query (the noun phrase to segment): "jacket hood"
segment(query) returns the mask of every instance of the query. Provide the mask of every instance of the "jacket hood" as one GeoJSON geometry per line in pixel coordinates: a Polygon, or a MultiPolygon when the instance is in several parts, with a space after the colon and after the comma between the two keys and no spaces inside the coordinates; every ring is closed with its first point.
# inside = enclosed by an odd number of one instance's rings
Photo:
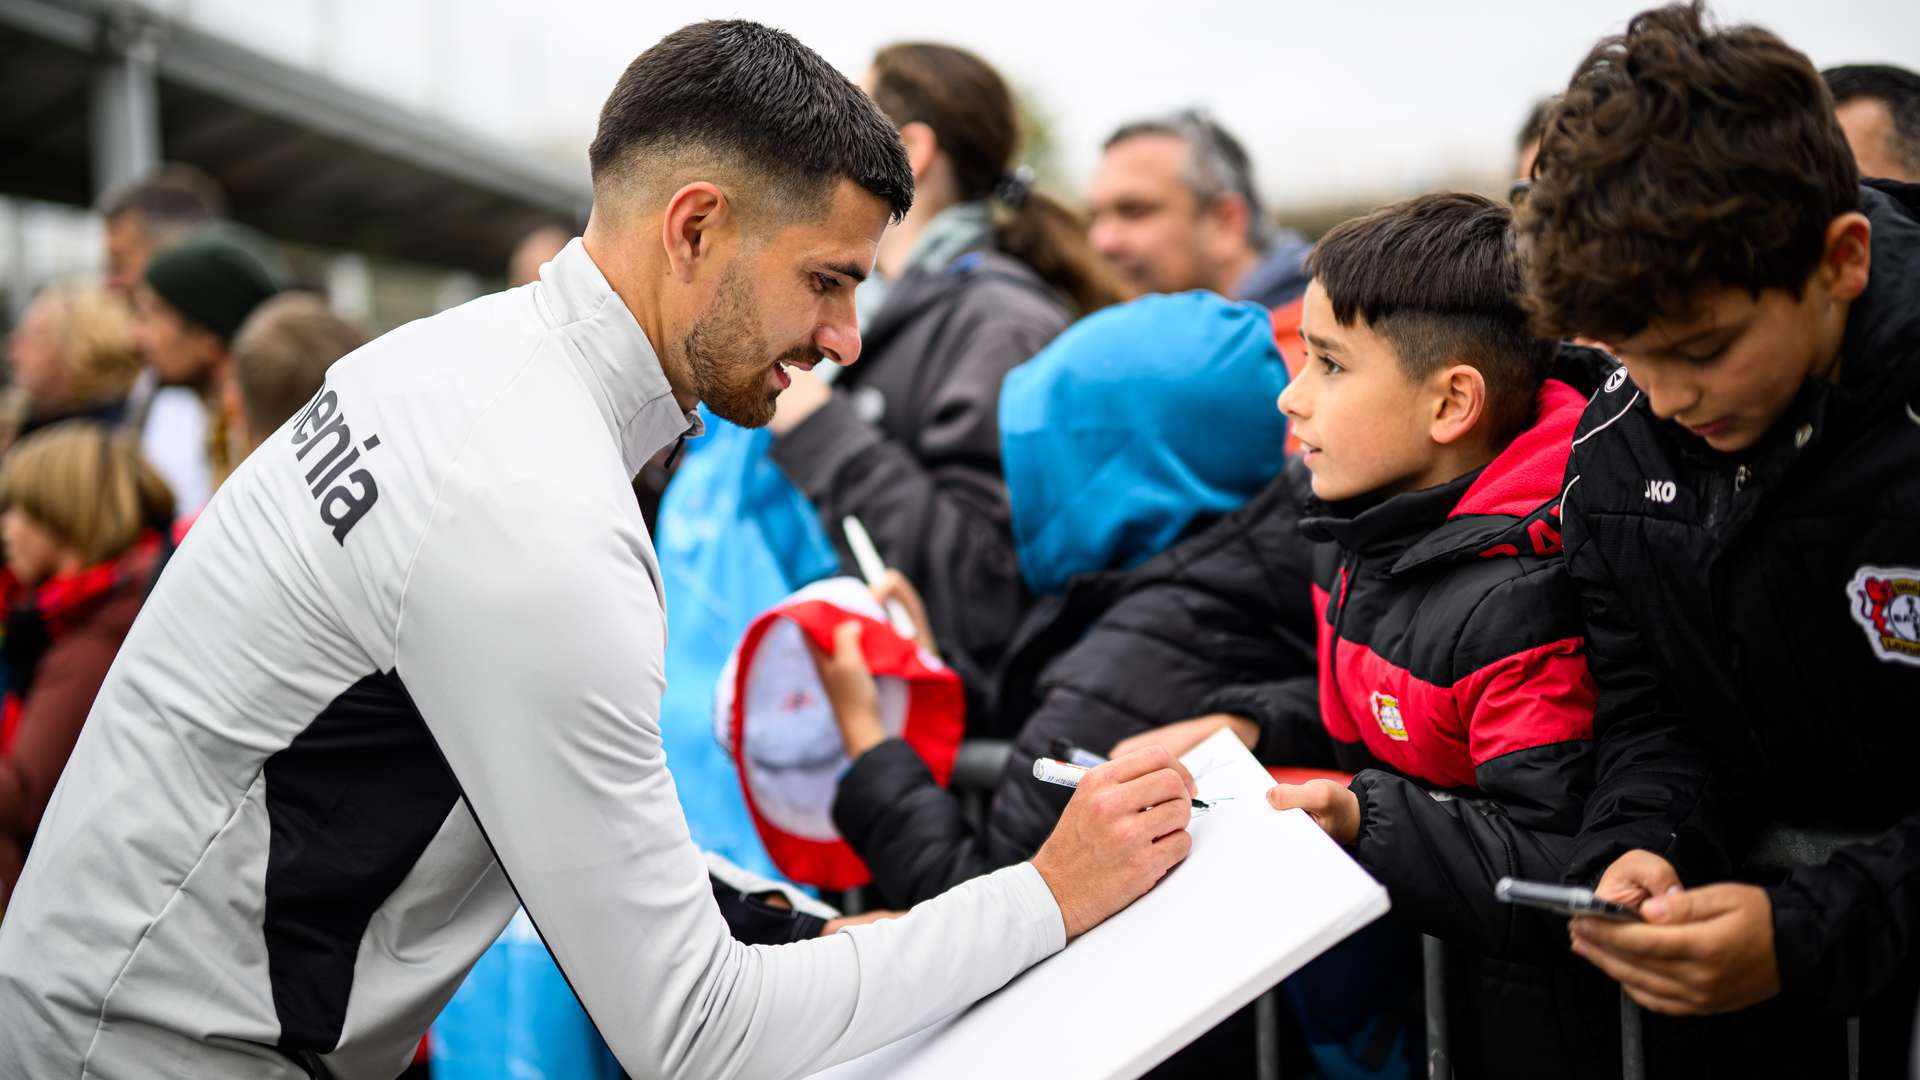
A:
{"type": "Polygon", "coordinates": [[[1236,297],[1270,308],[1280,307],[1298,298],[1306,290],[1309,280],[1304,263],[1313,246],[1305,236],[1294,230],[1282,230],[1263,252],[1260,261],[1235,287],[1236,297]]]}
{"type": "Polygon", "coordinates": [[[999,404],[1002,450],[1018,562],[1029,588],[1040,594],[1058,593],[1076,575],[1107,569],[1128,569],[1170,545],[1197,520],[1231,511],[1267,484],[1282,467],[1286,424],[1274,401],[1288,382],[1265,309],[1202,292],[1150,296],[1094,314],[1071,327],[1041,352],[1006,376],[999,404]]]}

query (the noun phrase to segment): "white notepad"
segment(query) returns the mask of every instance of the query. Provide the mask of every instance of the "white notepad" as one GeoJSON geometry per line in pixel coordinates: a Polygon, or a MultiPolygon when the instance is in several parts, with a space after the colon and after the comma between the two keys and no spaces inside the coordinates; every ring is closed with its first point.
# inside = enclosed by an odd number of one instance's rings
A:
{"type": "MultiPolygon", "coordinates": [[[[1198,781],[1200,798],[1216,805],[1190,825],[1194,843],[1190,856],[1142,899],[972,1007],[920,1033],[816,1075],[821,1080],[930,1080],[1045,1076],[1052,1080],[1124,1080],[1144,1073],[1311,960],[1389,910],[1386,893],[1301,811],[1275,812],[1264,799],[1273,779],[1229,730],[1223,730],[1181,758],[1198,781]]],[[[957,947],[991,947],[991,943],[955,943],[957,947]]]]}

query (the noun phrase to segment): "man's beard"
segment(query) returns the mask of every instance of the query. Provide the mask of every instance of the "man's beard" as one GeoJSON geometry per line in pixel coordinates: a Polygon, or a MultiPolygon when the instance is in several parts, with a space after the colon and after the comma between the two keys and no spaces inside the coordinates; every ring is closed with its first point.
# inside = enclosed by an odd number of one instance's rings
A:
{"type": "Polygon", "coordinates": [[[774,359],[765,340],[755,332],[759,320],[748,279],[736,261],[723,278],[713,299],[684,338],[683,350],[697,396],[718,416],[746,428],[764,427],[774,416],[778,392],[769,387],[768,377],[775,362],[804,362],[818,355],[814,350],[800,347],[774,359]]]}

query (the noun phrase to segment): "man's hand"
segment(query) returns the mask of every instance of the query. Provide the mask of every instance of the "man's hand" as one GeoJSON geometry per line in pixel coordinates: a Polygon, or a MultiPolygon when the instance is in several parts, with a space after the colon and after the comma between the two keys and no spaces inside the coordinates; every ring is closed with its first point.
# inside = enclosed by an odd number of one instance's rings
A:
{"type": "Polygon", "coordinates": [[[807,645],[821,683],[829,699],[849,758],[857,758],[887,738],[879,716],[877,686],[866,663],[861,647],[863,624],[849,619],[835,627],[833,653],[828,656],[808,639],[807,645]]]}
{"type": "Polygon", "coordinates": [[[1197,790],[1191,774],[1166,751],[1155,748],[1116,758],[1086,774],[1048,840],[1032,860],[1060,907],[1068,939],[1079,936],[1143,895],[1191,850],[1191,838],[1186,829],[1191,813],[1191,799],[1197,790]]]}
{"type": "Polygon", "coordinates": [[[1360,806],[1358,798],[1348,787],[1330,779],[1315,779],[1303,784],[1279,784],[1267,790],[1267,801],[1276,810],[1303,809],[1335,842],[1345,845],[1353,843],[1358,834],[1360,823],[1360,806]]]}
{"type": "Polygon", "coordinates": [[[1622,985],[1641,1006],[1668,1015],[1705,1015],[1734,1011],[1770,999],[1780,992],[1770,899],[1762,888],[1742,884],[1724,883],[1657,894],[1640,905],[1643,924],[1586,917],[1571,921],[1572,949],[1622,985]]]}
{"type": "Polygon", "coordinates": [[[894,919],[904,914],[903,912],[888,910],[876,910],[857,915],[839,917],[828,921],[820,933],[819,937],[828,937],[847,927],[894,919]]]}
{"type": "Polygon", "coordinates": [[[1244,744],[1251,748],[1258,742],[1259,728],[1253,721],[1237,715],[1217,713],[1171,723],[1127,738],[1114,745],[1110,756],[1117,757],[1150,747],[1161,747],[1176,757],[1184,754],[1224,727],[1231,727],[1244,744]]]}
{"type": "Polygon", "coordinates": [[[775,436],[781,436],[790,432],[827,402],[831,395],[831,385],[811,371],[794,368],[788,370],[790,385],[777,397],[775,414],[768,426],[775,436]]]}

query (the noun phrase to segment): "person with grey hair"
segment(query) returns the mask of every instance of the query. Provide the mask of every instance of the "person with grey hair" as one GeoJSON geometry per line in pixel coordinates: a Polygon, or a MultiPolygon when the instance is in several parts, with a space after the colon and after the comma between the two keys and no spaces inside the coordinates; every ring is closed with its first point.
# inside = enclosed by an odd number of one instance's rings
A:
{"type": "MultiPolygon", "coordinates": [[[[130,304],[151,262],[159,252],[224,219],[228,204],[221,186],[212,176],[195,166],[175,161],[109,191],[97,206],[105,225],[106,284],[130,304]]],[[[142,450],[180,501],[180,511],[196,510],[210,496],[214,479],[204,451],[210,421],[205,404],[192,388],[163,385],[158,373],[149,368],[140,374],[128,392],[124,412],[127,425],[141,432],[142,450]]]]}
{"type": "Polygon", "coordinates": [[[226,201],[218,183],[201,169],[181,163],[170,163],[141,178],[109,193],[99,207],[104,219],[109,286],[130,295],[144,274],[147,264],[157,252],[201,228],[224,218],[226,201]]]}
{"type": "Polygon", "coordinates": [[[1186,110],[1167,117],[1134,121],[1120,127],[1105,143],[1103,157],[1088,197],[1092,220],[1090,239],[1095,249],[1130,283],[1148,292],[1173,292],[1202,289],[1276,308],[1291,303],[1303,293],[1308,280],[1301,265],[1311,244],[1296,231],[1279,229],[1265,216],[1249,157],[1241,143],[1202,110],[1186,110]]]}

